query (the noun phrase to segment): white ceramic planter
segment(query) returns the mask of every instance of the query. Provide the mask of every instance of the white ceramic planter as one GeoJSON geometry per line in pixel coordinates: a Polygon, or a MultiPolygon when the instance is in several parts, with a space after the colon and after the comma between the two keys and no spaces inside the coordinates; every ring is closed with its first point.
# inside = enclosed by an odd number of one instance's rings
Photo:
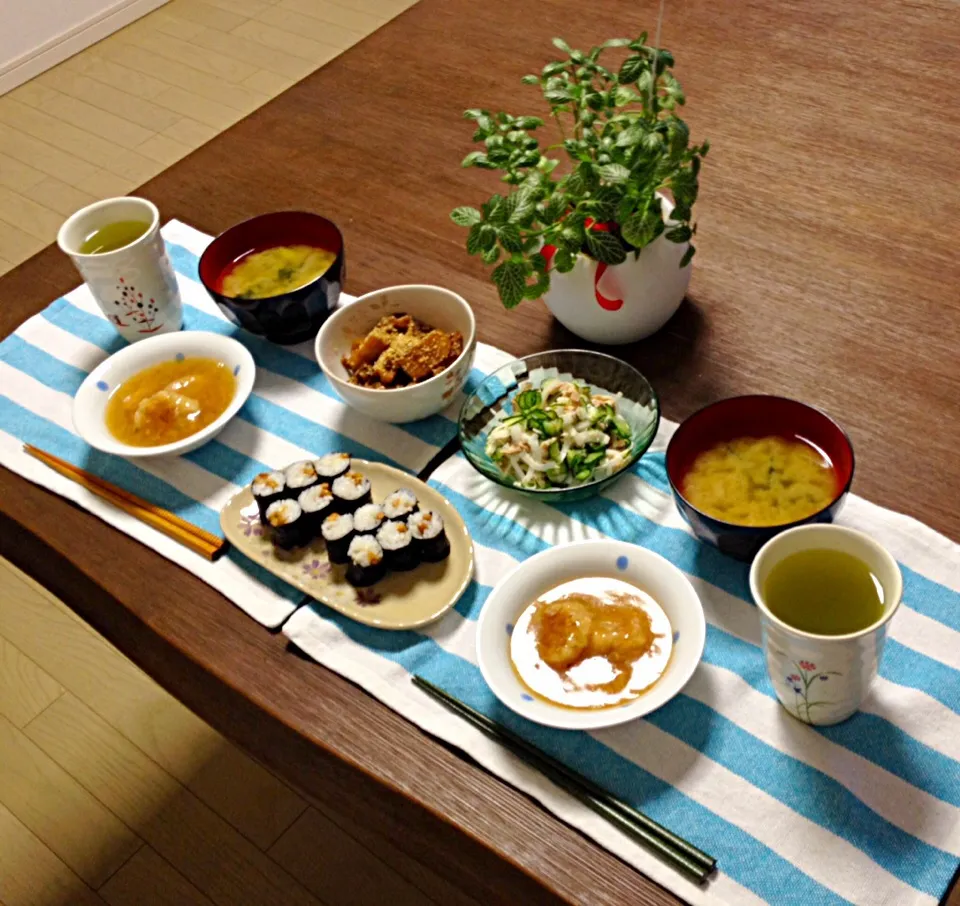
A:
{"type": "MultiPolygon", "coordinates": [[[[579,256],[573,269],[565,274],[552,271],[550,289],[543,297],[552,314],[565,326],[584,340],[607,345],[627,344],[644,338],[659,330],[676,311],[684,298],[690,279],[692,264],[680,269],[679,264],[690,244],[669,241],[662,235],[644,249],[637,258],[631,252],[623,263],[607,267],[584,255],[579,256]],[[598,279],[598,267],[602,272],[598,279]]],[[[663,199],[664,215],[669,216],[672,205],[663,199]]]]}

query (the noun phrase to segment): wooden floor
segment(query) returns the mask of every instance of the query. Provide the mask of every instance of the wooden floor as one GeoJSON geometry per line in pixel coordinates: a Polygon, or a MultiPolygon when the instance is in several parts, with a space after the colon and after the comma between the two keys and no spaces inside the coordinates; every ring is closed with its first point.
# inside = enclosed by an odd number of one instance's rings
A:
{"type": "MultiPolygon", "coordinates": [[[[154,683],[49,593],[0,559],[0,906],[201,906],[359,906],[384,901],[396,906],[473,903],[469,898],[382,840],[311,803],[232,745],[154,683]]],[[[173,0],[169,4],[0,99],[0,273],[52,242],[59,224],[73,210],[100,197],[125,193],[206,141],[409,6],[414,0],[173,0]]]]}
{"type": "Polygon", "coordinates": [[[0,902],[5,906],[127,906],[358,906],[386,902],[394,906],[462,905],[474,902],[420,864],[406,859],[384,839],[358,841],[365,832],[311,804],[209,727],[145,675],[49,593],[0,558],[0,902]]]}
{"type": "Polygon", "coordinates": [[[126,194],[349,47],[413,4],[414,0],[172,0],[168,4],[0,98],[0,275],[54,241],[59,224],[73,211],[100,198],[126,194]]]}

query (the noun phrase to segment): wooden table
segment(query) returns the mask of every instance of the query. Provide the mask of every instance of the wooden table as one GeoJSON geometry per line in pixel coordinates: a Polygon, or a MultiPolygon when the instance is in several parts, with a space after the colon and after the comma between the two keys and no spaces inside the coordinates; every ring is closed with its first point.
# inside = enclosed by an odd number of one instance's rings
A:
{"type": "MultiPolygon", "coordinates": [[[[662,42],[677,55],[693,136],[712,140],[697,209],[701,240],[688,302],[659,336],[619,352],[652,378],[668,417],[679,420],[705,402],[743,392],[785,393],[823,407],[847,426],[857,451],[856,491],[960,539],[960,407],[960,255],[960,58],[960,21],[950,4],[932,0],[844,5],[824,0],[731,4],[688,0],[669,3],[662,42]]],[[[486,903],[666,904],[676,900],[509,788],[423,733],[346,681],[297,656],[200,581],[66,502],[0,470],[0,551],[48,586],[190,707],[298,786],[365,827],[369,846],[386,839],[486,903]]],[[[352,293],[400,282],[436,282],[462,292],[476,308],[480,338],[519,354],[576,342],[535,303],[507,314],[447,214],[455,205],[483,201],[497,185],[491,175],[457,168],[471,135],[459,113],[469,105],[539,113],[534,90],[520,88],[520,76],[543,65],[556,32],[581,46],[654,25],[654,2],[548,0],[537,5],[500,0],[423,0],[418,6],[142,188],[164,213],[214,233],[256,212],[295,206],[334,216],[345,233],[352,293]]],[[[0,280],[0,335],[79,282],[69,263],[52,247],[0,280]]]]}

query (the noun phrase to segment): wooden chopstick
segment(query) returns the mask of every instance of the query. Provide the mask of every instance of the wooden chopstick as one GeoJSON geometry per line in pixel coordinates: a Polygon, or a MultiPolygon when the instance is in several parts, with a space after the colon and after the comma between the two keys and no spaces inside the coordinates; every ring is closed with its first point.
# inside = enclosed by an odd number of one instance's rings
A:
{"type": "Polygon", "coordinates": [[[204,530],[163,509],[152,504],[68,462],[29,444],[24,444],[24,451],[56,471],[132,516],[180,543],[209,560],[214,561],[227,547],[226,540],[204,530]]]}
{"type": "Polygon", "coordinates": [[[422,690],[548,777],[549,779],[643,845],[697,884],[703,884],[716,868],[716,860],[690,843],[545,753],[504,727],[496,723],[418,675],[414,675],[411,680],[422,690]]]}

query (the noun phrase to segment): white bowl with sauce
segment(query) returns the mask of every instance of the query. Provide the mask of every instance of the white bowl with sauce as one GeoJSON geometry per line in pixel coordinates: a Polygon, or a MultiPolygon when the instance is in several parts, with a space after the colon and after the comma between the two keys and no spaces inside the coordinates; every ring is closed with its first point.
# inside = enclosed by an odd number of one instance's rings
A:
{"type": "Polygon", "coordinates": [[[182,331],[152,337],[126,347],[108,358],[88,374],[75,395],[72,413],[74,426],[79,436],[92,447],[103,452],[128,458],[141,458],[181,455],[198,448],[216,436],[244,404],[252,391],[255,378],[255,363],[249,351],[237,340],[213,332],[182,331]],[[108,428],[106,417],[108,404],[114,391],[128,379],[153,366],[166,362],[177,362],[193,358],[213,360],[224,365],[233,376],[235,385],[232,397],[226,407],[213,421],[194,433],[173,442],[150,446],[135,445],[118,439],[108,428]]]}
{"type": "MultiPolygon", "coordinates": [[[[477,660],[484,679],[503,704],[527,719],[556,728],[587,730],[616,725],[642,717],[671,700],[689,680],[702,657],[706,628],[701,601],[686,576],[666,559],[639,546],[611,539],[562,544],[529,558],[497,584],[484,605],[477,627],[477,660]],[[600,608],[613,604],[634,628],[633,639],[654,637],[648,649],[636,642],[627,670],[610,660],[609,632],[607,654],[595,653],[605,647],[598,617],[611,618],[613,610],[596,610],[589,637],[587,645],[576,658],[577,643],[564,654],[572,659],[559,670],[539,658],[542,650],[532,632],[529,609],[535,603],[583,593],[601,597],[600,608]],[[650,619],[632,617],[627,611],[638,606],[650,619]],[[610,691],[623,682],[621,691],[610,691]]],[[[613,654],[631,653],[623,647],[622,637],[612,645],[613,654]]],[[[559,666],[556,645],[548,656],[559,666]]],[[[540,639],[549,624],[542,621],[540,639]]]]}

